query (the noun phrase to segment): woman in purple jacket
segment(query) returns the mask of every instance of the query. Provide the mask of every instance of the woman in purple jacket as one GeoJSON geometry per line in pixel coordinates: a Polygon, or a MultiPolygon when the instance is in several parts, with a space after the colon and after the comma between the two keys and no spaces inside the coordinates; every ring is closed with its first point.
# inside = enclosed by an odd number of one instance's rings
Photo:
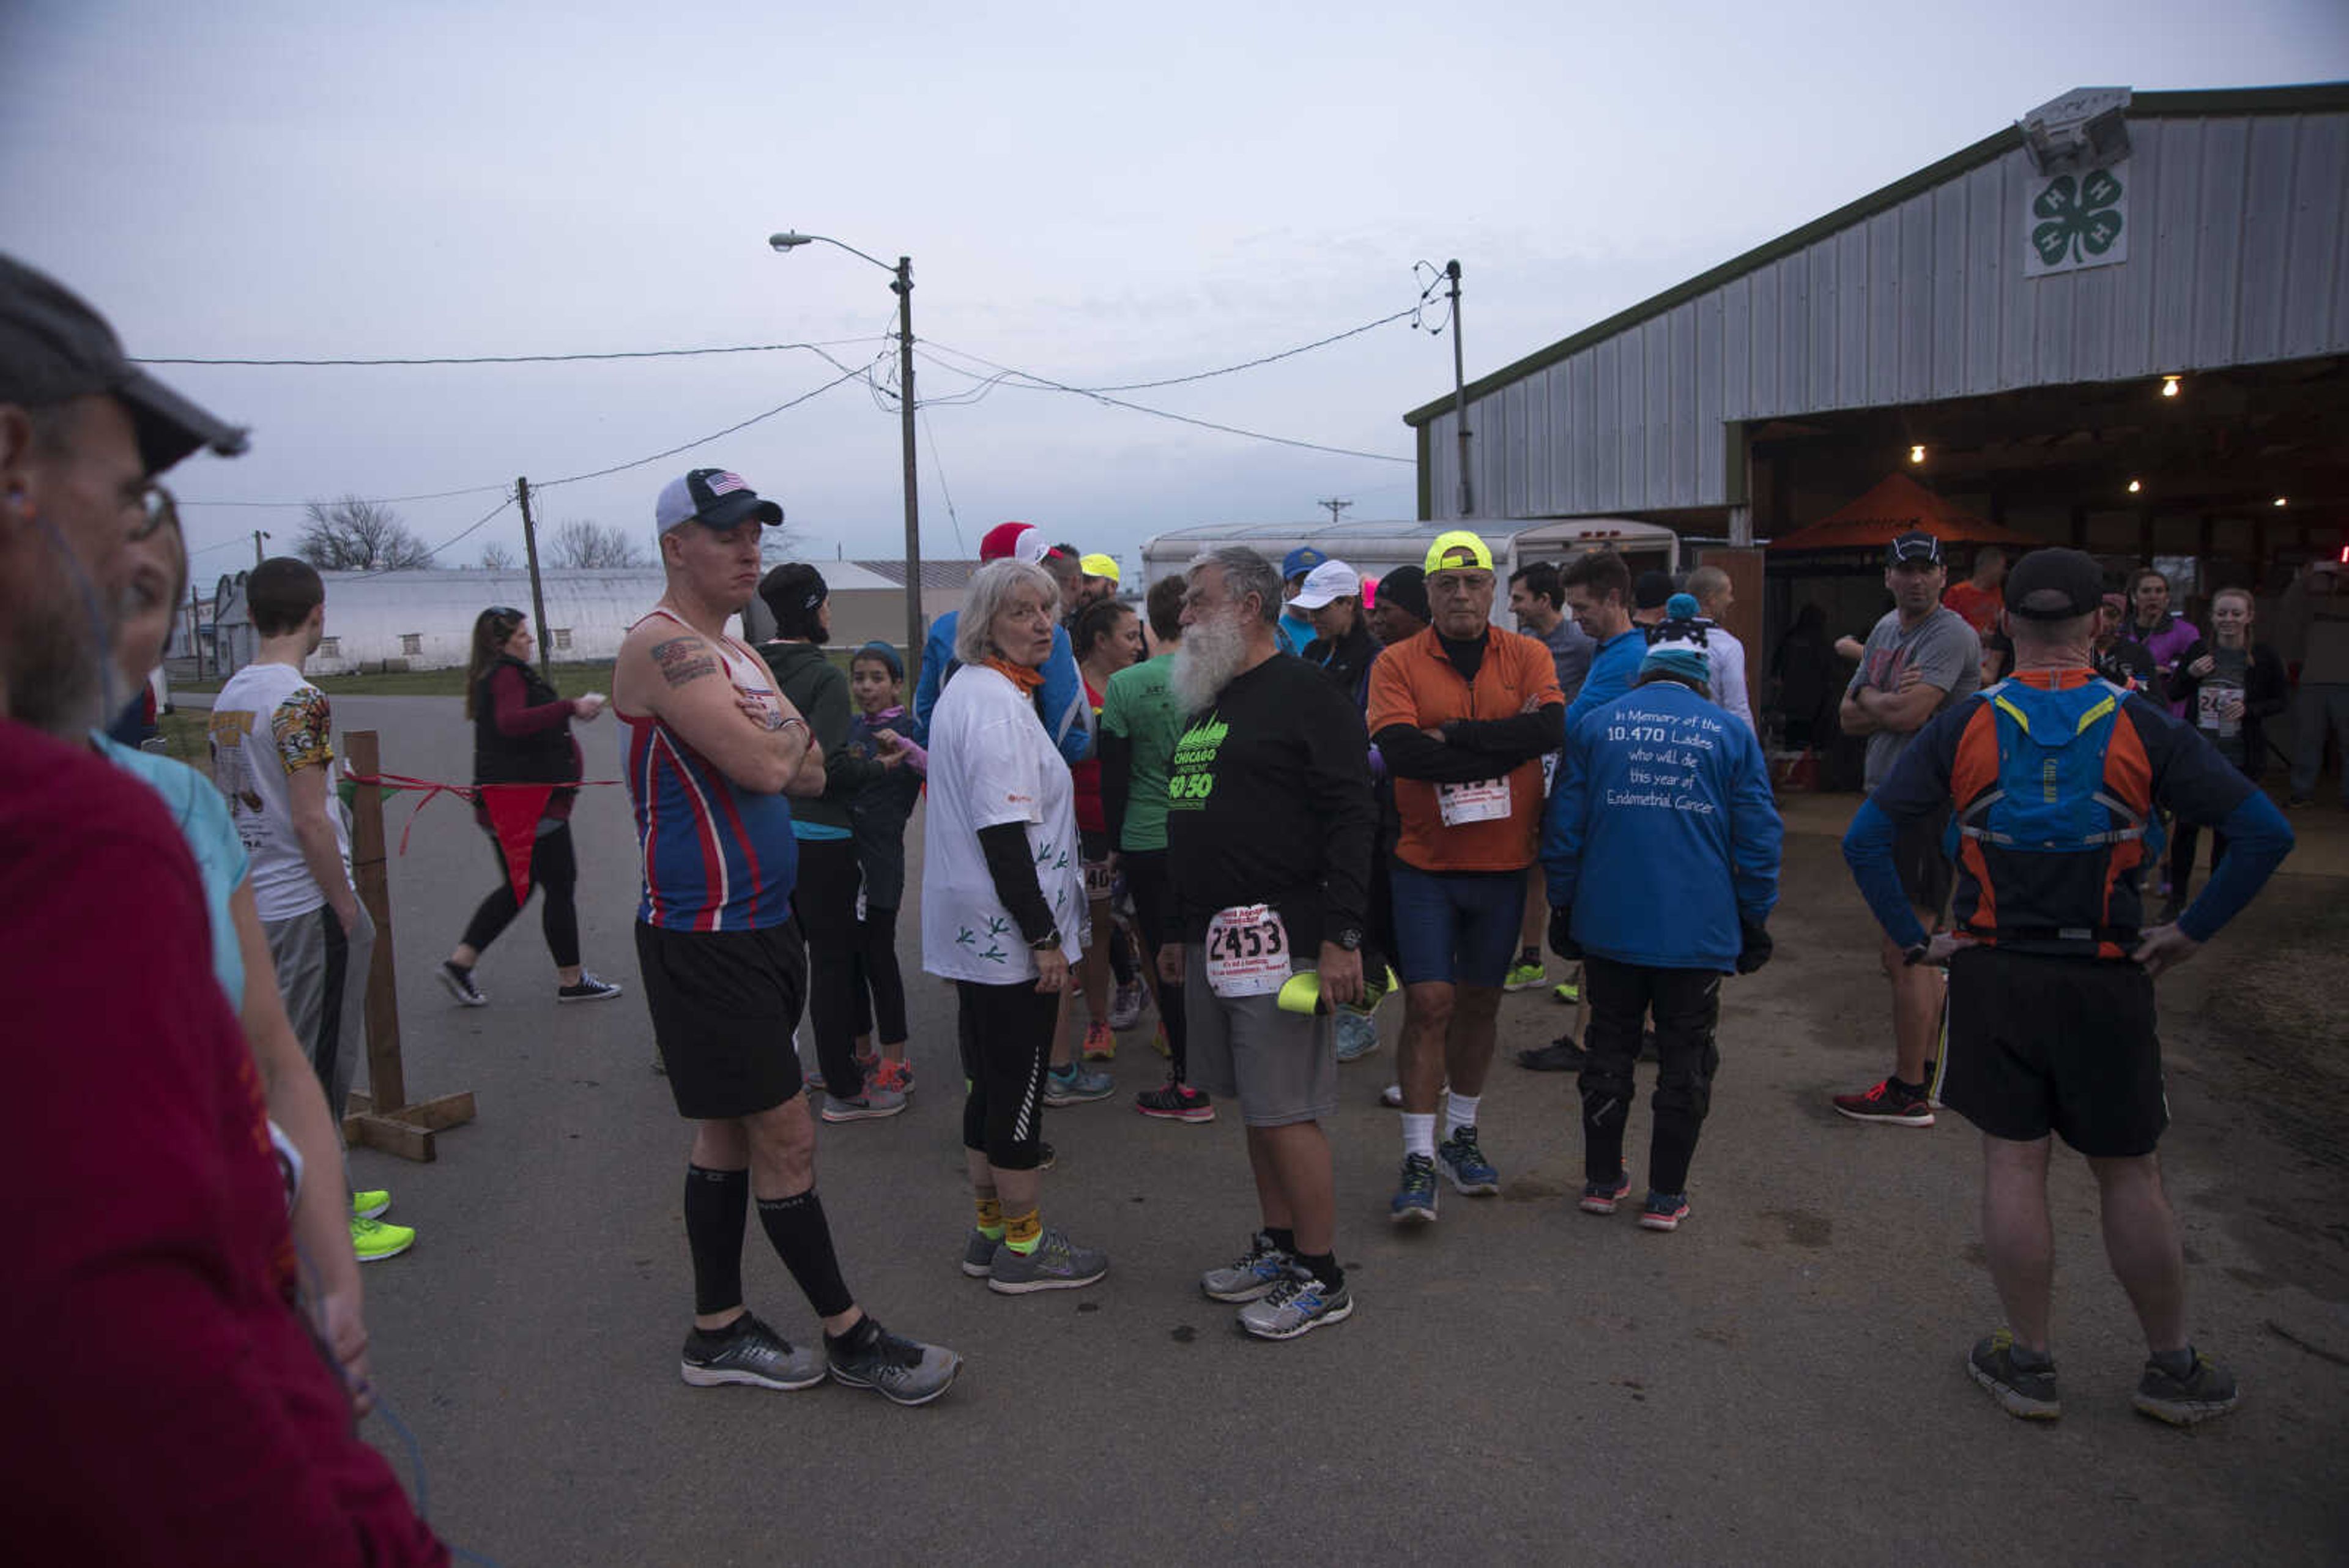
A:
{"type": "Polygon", "coordinates": [[[2184,717],[2183,701],[2176,696],[2181,655],[2201,639],[2201,634],[2180,615],[2170,612],[2171,587],[2159,569],[2148,566],[2138,569],[2130,582],[2129,597],[2132,617],[2123,635],[2145,647],[2152,656],[2159,683],[2153,696],[2168,703],[2174,716],[2184,717]]]}

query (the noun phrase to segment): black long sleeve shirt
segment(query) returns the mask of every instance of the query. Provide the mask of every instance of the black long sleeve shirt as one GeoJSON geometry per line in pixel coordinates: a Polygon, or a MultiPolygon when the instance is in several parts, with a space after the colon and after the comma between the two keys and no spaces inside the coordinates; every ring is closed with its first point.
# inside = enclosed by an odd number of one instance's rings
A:
{"type": "Polygon", "coordinates": [[[1168,862],[1178,919],[1186,941],[1203,940],[1209,918],[1223,908],[1268,903],[1280,914],[1299,964],[1309,964],[1322,940],[1363,926],[1376,816],[1367,763],[1367,739],[1361,717],[1348,696],[1319,669],[1293,657],[1277,656],[1236,677],[1178,740],[1168,775],[1168,862]]]}

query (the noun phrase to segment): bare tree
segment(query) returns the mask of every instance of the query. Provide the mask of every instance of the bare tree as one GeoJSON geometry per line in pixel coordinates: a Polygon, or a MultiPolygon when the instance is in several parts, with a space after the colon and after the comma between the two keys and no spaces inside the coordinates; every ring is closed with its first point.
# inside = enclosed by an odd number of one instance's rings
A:
{"type": "Polygon", "coordinates": [[[348,494],[334,502],[310,502],[305,508],[305,521],[296,544],[296,554],[320,570],[385,570],[429,566],[432,556],[419,537],[386,506],[348,494]]]}
{"type": "Polygon", "coordinates": [[[562,523],[550,531],[548,537],[547,565],[555,568],[612,569],[639,567],[647,564],[646,555],[627,531],[617,525],[602,525],[583,519],[562,523]]]}
{"type": "Polygon", "coordinates": [[[481,570],[502,571],[514,569],[517,564],[511,549],[503,544],[493,543],[484,547],[478,564],[481,570]]]}

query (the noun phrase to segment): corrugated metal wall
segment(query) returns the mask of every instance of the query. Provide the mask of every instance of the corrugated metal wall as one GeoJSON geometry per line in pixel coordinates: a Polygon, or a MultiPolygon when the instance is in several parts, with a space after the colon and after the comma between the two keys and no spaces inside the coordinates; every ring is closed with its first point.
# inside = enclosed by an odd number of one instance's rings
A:
{"type": "MultiPolygon", "coordinates": [[[[2023,197],[2033,169],[2020,147],[1469,402],[1475,507],[1480,514],[1565,515],[1721,505],[1729,500],[1724,421],[1885,406],[2349,351],[2349,113],[2132,119],[2127,262],[2026,279],[2023,197]]],[[[1434,516],[1457,514],[1457,443],[1452,412],[1432,418],[1423,434],[1434,516]]]]}

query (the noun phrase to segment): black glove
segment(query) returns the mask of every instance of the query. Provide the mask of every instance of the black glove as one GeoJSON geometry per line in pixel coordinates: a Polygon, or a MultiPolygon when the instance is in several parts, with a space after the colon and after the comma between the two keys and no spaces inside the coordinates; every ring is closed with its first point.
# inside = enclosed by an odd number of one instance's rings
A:
{"type": "Polygon", "coordinates": [[[1774,951],[1774,943],[1764,926],[1759,922],[1741,919],[1741,950],[1735,962],[1736,972],[1741,975],[1754,973],[1770,961],[1774,951]]]}
{"type": "Polygon", "coordinates": [[[1578,961],[1583,958],[1583,950],[1571,935],[1571,907],[1551,909],[1547,931],[1548,945],[1555,954],[1568,961],[1578,961]]]}

